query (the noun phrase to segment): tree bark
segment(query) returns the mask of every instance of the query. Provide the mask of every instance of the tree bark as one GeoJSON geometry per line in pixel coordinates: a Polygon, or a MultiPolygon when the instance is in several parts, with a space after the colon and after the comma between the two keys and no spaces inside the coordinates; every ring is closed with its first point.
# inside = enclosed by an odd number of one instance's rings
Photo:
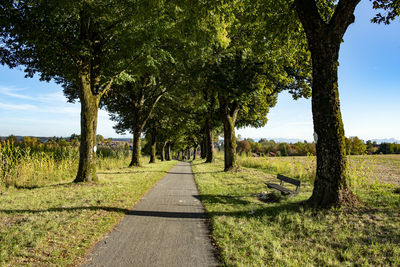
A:
{"type": "Polygon", "coordinates": [[[129,163],[129,167],[140,166],[141,166],[140,157],[141,159],[141,137],[142,129],[141,125],[135,124],[133,127],[134,131],[133,138],[133,142],[132,159],[130,165],[129,163]]]}
{"type": "Polygon", "coordinates": [[[155,163],[156,161],[156,131],[157,130],[153,129],[151,135],[151,152],[150,159],[149,163],[155,163]]]}
{"type": "Polygon", "coordinates": [[[215,157],[213,139],[213,135],[211,125],[211,119],[208,117],[207,117],[205,122],[205,126],[206,144],[205,143],[206,151],[206,163],[211,163],[215,161],[215,157]]]}
{"type": "Polygon", "coordinates": [[[168,142],[167,147],[167,161],[171,161],[172,157],[171,150],[171,142],[168,142]]]}
{"type": "Polygon", "coordinates": [[[227,101],[222,97],[220,97],[220,104],[224,127],[224,164],[225,166],[224,171],[228,171],[233,170],[237,168],[236,142],[235,129],[235,124],[239,108],[237,104],[233,102],[233,107],[229,108],[227,101]]]}
{"type": "Polygon", "coordinates": [[[190,152],[191,154],[190,147],[187,147],[186,152],[186,161],[190,160],[191,156],[191,155],[190,152]]]}
{"type": "Polygon", "coordinates": [[[353,11],[360,0],[340,0],[332,17],[329,23],[324,22],[319,14],[314,0],[296,0],[295,3],[297,12],[305,30],[312,59],[313,74],[312,95],[312,107],[314,128],[317,138],[316,146],[317,154],[317,168],[314,186],[313,193],[309,201],[313,206],[324,208],[328,208],[334,206],[339,206],[346,203],[353,203],[357,200],[355,196],[351,191],[347,183],[346,166],[346,156],[344,130],[340,109],[337,72],[338,68],[338,60],[340,44],[347,28],[354,20],[353,11]]]}
{"type": "Polygon", "coordinates": [[[200,144],[201,153],[200,157],[203,159],[207,158],[206,157],[206,155],[205,142],[206,144],[205,139],[204,137],[203,140],[200,144]]]}
{"type": "Polygon", "coordinates": [[[167,143],[167,141],[164,141],[162,146],[161,153],[161,161],[162,161],[166,160],[165,147],[167,143]]]}
{"type": "Polygon", "coordinates": [[[198,144],[194,144],[193,150],[194,152],[193,157],[193,161],[196,160],[196,156],[197,152],[198,144]]]}
{"type": "Polygon", "coordinates": [[[89,71],[87,70],[78,74],[80,85],[81,118],[81,139],[79,153],[79,165],[77,175],[73,182],[84,182],[97,181],[96,170],[96,152],[94,151],[96,144],[97,116],[100,97],[92,93],[89,71]]]}

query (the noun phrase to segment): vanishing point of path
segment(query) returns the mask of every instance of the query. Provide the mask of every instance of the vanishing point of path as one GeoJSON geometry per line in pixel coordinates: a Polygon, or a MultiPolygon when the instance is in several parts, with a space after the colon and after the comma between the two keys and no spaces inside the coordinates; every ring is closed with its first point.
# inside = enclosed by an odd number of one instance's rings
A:
{"type": "Polygon", "coordinates": [[[220,265],[215,257],[215,252],[209,237],[209,232],[203,207],[199,199],[199,195],[189,163],[179,162],[140,200],[131,212],[127,214],[111,233],[98,243],[86,259],[85,266],[213,266],[220,265]]]}

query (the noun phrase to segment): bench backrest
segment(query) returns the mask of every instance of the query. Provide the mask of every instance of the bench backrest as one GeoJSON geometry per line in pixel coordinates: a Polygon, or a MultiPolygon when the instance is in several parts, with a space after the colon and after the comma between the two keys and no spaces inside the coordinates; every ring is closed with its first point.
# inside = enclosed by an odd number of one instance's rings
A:
{"type": "Polygon", "coordinates": [[[277,180],[278,179],[285,182],[292,184],[298,187],[299,187],[301,183],[300,180],[298,180],[278,174],[277,176],[277,180]]]}

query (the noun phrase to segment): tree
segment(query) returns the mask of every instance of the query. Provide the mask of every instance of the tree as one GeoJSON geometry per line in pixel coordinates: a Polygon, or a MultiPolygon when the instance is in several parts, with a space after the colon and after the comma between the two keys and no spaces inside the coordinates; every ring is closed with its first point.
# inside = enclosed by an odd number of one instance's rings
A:
{"type": "Polygon", "coordinates": [[[170,120],[172,116],[170,109],[165,104],[164,98],[161,98],[157,104],[157,108],[154,109],[145,126],[146,137],[149,141],[150,149],[150,163],[154,163],[156,159],[157,149],[157,144],[162,144],[158,148],[161,160],[162,161],[169,159],[169,155],[164,152],[167,146],[167,142],[166,138],[170,138],[168,131],[170,120]]]}
{"type": "Polygon", "coordinates": [[[225,172],[237,168],[236,157],[236,141],[235,130],[237,121],[239,126],[250,126],[258,127],[266,124],[266,115],[269,111],[269,107],[275,104],[277,95],[274,91],[274,86],[272,86],[265,80],[263,65],[254,58],[249,51],[246,52],[237,52],[233,54],[227,54],[218,62],[213,66],[213,86],[217,91],[221,117],[224,127],[224,152],[225,172]]]}
{"type": "Polygon", "coordinates": [[[376,143],[376,141],[374,145],[371,140],[368,140],[366,143],[366,147],[368,154],[372,154],[376,153],[376,152],[378,149],[376,143]]]}
{"type": "Polygon", "coordinates": [[[400,15],[400,1],[398,0],[374,0],[373,3],[373,8],[376,9],[382,9],[387,13],[382,15],[381,13],[376,14],[376,15],[371,21],[375,23],[379,23],[390,24],[390,22],[400,15]]]}
{"type": "Polygon", "coordinates": [[[150,158],[149,163],[154,163],[156,162],[157,146],[157,128],[153,126],[151,126],[151,128],[146,129],[146,133],[145,138],[147,142],[145,142],[145,146],[144,144],[142,151],[145,153],[150,155],[150,158]]]}
{"type": "Polygon", "coordinates": [[[58,0],[41,1],[37,0],[27,1],[18,1],[8,0],[3,2],[0,21],[2,30],[0,36],[2,43],[2,55],[6,49],[7,63],[12,67],[16,65],[24,65],[27,76],[31,77],[36,73],[40,73],[41,80],[49,81],[53,79],[64,87],[64,91],[71,101],[79,97],[81,105],[81,134],[79,166],[75,182],[97,180],[96,171],[96,154],[93,149],[96,144],[97,114],[101,97],[109,91],[114,79],[136,60],[135,49],[142,46],[143,42],[151,42],[155,21],[160,15],[156,2],[154,6],[146,1],[135,1],[131,0],[117,1],[108,0],[94,1],[84,0],[80,1],[58,0]]]}
{"type": "Polygon", "coordinates": [[[250,143],[246,140],[242,140],[242,141],[237,142],[237,151],[239,154],[246,153],[246,154],[251,151],[251,147],[250,143]]]}
{"type": "Polygon", "coordinates": [[[285,1],[268,1],[246,0],[244,1],[229,1],[229,8],[222,9],[223,19],[224,34],[226,41],[223,45],[210,47],[209,54],[205,55],[204,63],[211,71],[205,75],[210,82],[207,88],[215,93],[221,119],[224,126],[224,139],[225,167],[226,171],[236,168],[236,143],[234,131],[235,127],[242,127],[250,125],[258,128],[267,122],[266,117],[270,107],[274,105],[276,96],[281,90],[288,89],[296,98],[307,94],[309,90],[310,70],[308,62],[309,57],[308,52],[303,49],[305,42],[301,39],[302,35],[298,30],[299,26],[291,16],[293,12],[291,6],[285,1]]]}
{"type": "Polygon", "coordinates": [[[103,136],[99,134],[97,134],[96,137],[96,142],[99,143],[104,143],[104,139],[105,140],[103,136]]]}
{"type": "Polygon", "coordinates": [[[30,137],[28,136],[24,136],[23,140],[23,144],[24,143],[28,145],[32,143],[32,141],[30,137]]]}
{"type": "Polygon", "coordinates": [[[362,155],[366,153],[367,151],[367,147],[363,140],[362,140],[355,136],[356,137],[345,138],[346,148],[347,154],[350,155],[362,155]]]}
{"type": "Polygon", "coordinates": [[[353,203],[355,198],[348,185],[346,173],[346,157],[344,131],[339,102],[337,73],[340,44],[349,25],[355,21],[354,10],[360,0],[321,1],[309,0],[294,0],[296,11],[305,31],[312,60],[312,107],[314,127],[317,138],[316,146],[317,152],[317,169],[313,192],[309,201],[313,206],[325,208],[333,206],[338,206],[345,203],[353,203]]]}
{"type": "Polygon", "coordinates": [[[156,82],[153,76],[148,74],[143,74],[145,75],[136,77],[128,75],[124,75],[121,80],[117,82],[113,85],[113,89],[107,96],[105,100],[106,108],[111,114],[111,119],[118,123],[113,127],[120,133],[122,133],[128,130],[133,134],[133,142],[132,159],[129,166],[140,166],[141,150],[141,136],[145,126],[157,103],[166,91],[166,90],[163,86],[156,82]]]}

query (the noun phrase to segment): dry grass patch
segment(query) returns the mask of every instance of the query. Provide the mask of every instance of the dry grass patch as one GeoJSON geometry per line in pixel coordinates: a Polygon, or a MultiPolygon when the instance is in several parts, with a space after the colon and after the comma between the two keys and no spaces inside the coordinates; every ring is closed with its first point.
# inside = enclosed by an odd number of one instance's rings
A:
{"type": "Polygon", "coordinates": [[[220,250],[221,260],[224,266],[387,266],[400,266],[400,197],[395,192],[396,186],[377,183],[373,184],[366,184],[360,183],[357,192],[365,205],[356,209],[348,208],[344,209],[316,210],[308,207],[302,202],[311,196],[312,186],[307,177],[301,178],[303,182],[300,195],[292,197],[284,198],[278,203],[263,203],[253,195],[262,191],[269,191],[263,182],[274,180],[276,176],[275,172],[268,172],[266,168],[244,168],[239,172],[220,172],[223,168],[223,161],[218,158],[215,164],[204,164],[197,160],[192,167],[200,192],[202,200],[211,219],[212,227],[212,235],[220,250]]]}
{"type": "Polygon", "coordinates": [[[111,229],[129,211],[142,195],[156,183],[176,162],[171,161],[146,164],[140,168],[133,168],[113,169],[99,173],[99,183],[93,184],[80,184],[66,183],[55,185],[49,185],[32,189],[11,189],[0,195],[0,266],[38,265],[45,266],[55,265],[60,266],[73,265],[80,261],[87,253],[89,249],[111,229]]]}

